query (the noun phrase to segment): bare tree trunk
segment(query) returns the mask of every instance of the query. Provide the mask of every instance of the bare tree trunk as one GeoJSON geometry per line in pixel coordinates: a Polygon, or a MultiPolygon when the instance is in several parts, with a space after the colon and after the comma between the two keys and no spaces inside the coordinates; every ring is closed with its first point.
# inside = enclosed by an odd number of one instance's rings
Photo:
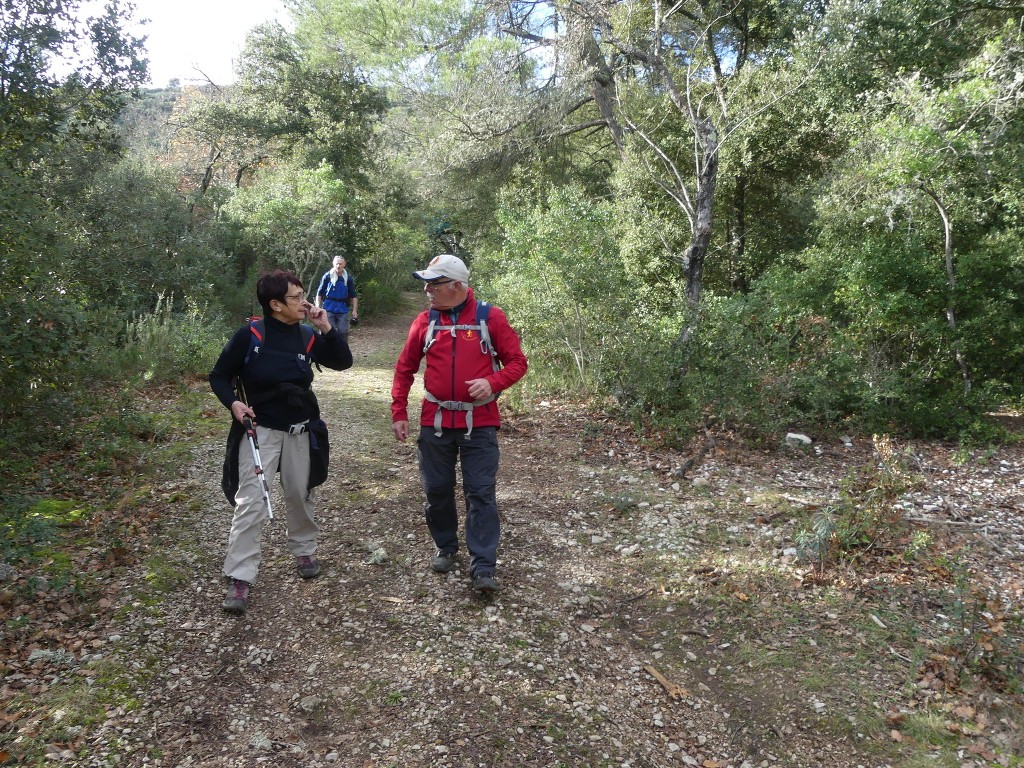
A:
{"type": "Polygon", "coordinates": [[[602,54],[589,24],[582,23],[589,20],[573,17],[574,24],[570,24],[571,31],[577,34],[582,51],[581,56],[583,62],[592,73],[590,84],[590,92],[599,113],[605,122],[620,157],[625,151],[622,126],[615,114],[615,103],[617,96],[615,74],[602,54]]]}
{"type": "MultiPolygon", "coordinates": [[[[944,241],[944,257],[949,291],[946,310],[947,325],[954,332],[957,326],[955,305],[956,277],[953,255],[952,225],[947,210],[936,193],[925,185],[921,183],[920,188],[935,204],[943,223],[944,241]]],[[[968,364],[962,350],[962,345],[958,339],[954,339],[953,344],[954,355],[961,372],[965,394],[970,394],[972,387],[972,383],[968,364]]]]}
{"type": "Polygon", "coordinates": [[[222,154],[222,150],[218,148],[211,150],[211,156],[206,166],[199,190],[192,198],[187,206],[189,217],[189,222],[186,229],[191,232],[194,227],[194,215],[196,202],[205,195],[212,183],[216,166],[222,154]]]}
{"type": "Polygon", "coordinates": [[[749,287],[744,261],[746,240],[746,224],[745,209],[746,177],[742,173],[736,176],[733,197],[733,206],[730,238],[734,268],[731,282],[734,290],[740,293],[748,293],[749,287]]]}
{"type": "MultiPolygon", "coordinates": [[[[681,259],[686,281],[685,293],[688,309],[688,318],[679,335],[679,343],[685,351],[688,344],[700,325],[700,309],[703,267],[707,256],[712,235],[714,201],[719,165],[719,143],[717,130],[711,119],[694,120],[699,151],[697,167],[697,188],[695,198],[695,216],[691,240],[681,259]]],[[[682,374],[686,372],[689,356],[685,353],[682,374]]]]}

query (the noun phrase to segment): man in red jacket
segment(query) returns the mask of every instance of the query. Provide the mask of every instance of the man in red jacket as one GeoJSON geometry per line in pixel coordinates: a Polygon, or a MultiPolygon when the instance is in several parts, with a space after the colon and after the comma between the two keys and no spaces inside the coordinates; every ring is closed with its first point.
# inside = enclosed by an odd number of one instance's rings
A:
{"type": "Polygon", "coordinates": [[[417,441],[420,472],[426,498],[424,506],[427,525],[437,548],[430,567],[440,574],[453,569],[459,547],[456,499],[456,463],[461,461],[466,512],[465,532],[473,589],[486,594],[499,590],[495,574],[500,528],[496,499],[496,478],[499,465],[497,430],[501,426],[496,396],[523,377],[528,367],[517,335],[501,309],[477,302],[469,285],[469,272],[464,262],[454,255],[442,254],[412,276],[423,281],[430,309],[419,314],[413,322],[404,347],[396,363],[392,389],[392,428],[397,440],[403,442],[410,436],[407,410],[409,390],[425,356],[426,362],[420,429],[417,441]]]}

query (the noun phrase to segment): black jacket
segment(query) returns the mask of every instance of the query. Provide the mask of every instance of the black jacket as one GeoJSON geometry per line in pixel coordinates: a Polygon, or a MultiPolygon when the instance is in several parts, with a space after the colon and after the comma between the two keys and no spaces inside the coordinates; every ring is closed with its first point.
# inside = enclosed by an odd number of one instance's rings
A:
{"type": "MultiPolygon", "coordinates": [[[[227,408],[239,397],[235,390],[236,381],[241,381],[249,404],[256,413],[256,423],[274,429],[287,429],[290,425],[308,421],[311,447],[308,488],[315,487],[326,480],[329,458],[329,445],[326,425],[320,418],[318,403],[310,387],[313,379],[312,362],[337,370],[344,370],[352,366],[352,355],[345,339],[332,330],[314,337],[313,345],[307,360],[304,334],[298,324],[289,325],[267,317],[264,323],[264,336],[258,355],[252,352],[252,333],[248,324],[235,333],[222,352],[209,376],[211,387],[218,398],[227,408]]],[[[222,475],[222,489],[232,505],[238,486],[238,453],[245,436],[244,426],[232,417],[227,442],[222,475]]]]}
{"type": "Polygon", "coordinates": [[[223,350],[209,376],[210,388],[227,409],[239,397],[235,390],[236,379],[242,382],[249,405],[255,411],[257,424],[274,429],[282,429],[320,415],[310,388],[313,380],[312,363],[336,370],[344,370],[351,367],[353,360],[347,341],[333,330],[315,336],[309,360],[305,361],[305,338],[299,324],[285,324],[269,316],[264,321],[264,335],[259,354],[250,356],[252,334],[248,324],[237,330],[223,350]]]}

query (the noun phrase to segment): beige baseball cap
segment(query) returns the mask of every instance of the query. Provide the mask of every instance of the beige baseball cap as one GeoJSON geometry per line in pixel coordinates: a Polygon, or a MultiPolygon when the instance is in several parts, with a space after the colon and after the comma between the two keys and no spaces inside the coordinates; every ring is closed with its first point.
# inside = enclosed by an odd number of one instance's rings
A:
{"type": "Polygon", "coordinates": [[[465,263],[459,258],[450,254],[442,254],[435,257],[424,270],[415,271],[411,274],[416,278],[428,282],[432,282],[444,278],[449,278],[468,285],[469,277],[469,271],[465,263]]]}

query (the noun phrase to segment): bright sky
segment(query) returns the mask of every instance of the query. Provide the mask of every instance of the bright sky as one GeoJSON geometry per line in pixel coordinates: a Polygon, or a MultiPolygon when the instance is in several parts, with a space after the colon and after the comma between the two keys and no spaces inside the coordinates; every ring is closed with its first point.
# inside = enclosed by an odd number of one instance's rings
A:
{"type": "Polygon", "coordinates": [[[149,37],[145,45],[150,63],[150,86],[165,87],[171,78],[178,78],[182,83],[203,82],[208,78],[220,85],[233,81],[233,62],[238,57],[250,28],[267,21],[276,20],[288,27],[289,19],[281,0],[133,0],[136,6],[135,18],[151,20],[143,27],[133,27],[134,32],[149,37]]]}

